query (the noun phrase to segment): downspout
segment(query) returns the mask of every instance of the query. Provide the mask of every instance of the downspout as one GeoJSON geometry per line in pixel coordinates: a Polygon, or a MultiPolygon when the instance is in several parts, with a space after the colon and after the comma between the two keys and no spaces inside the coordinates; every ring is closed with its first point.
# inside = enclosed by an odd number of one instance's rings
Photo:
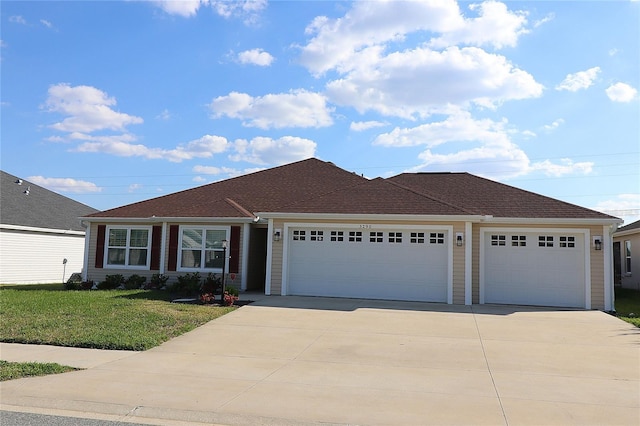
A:
{"type": "Polygon", "coordinates": [[[88,281],[88,270],[89,258],[90,236],[90,231],[91,227],[90,224],[80,219],[80,223],[83,228],[85,228],[85,235],[84,248],[83,261],[82,278],[84,282],[88,281]]]}

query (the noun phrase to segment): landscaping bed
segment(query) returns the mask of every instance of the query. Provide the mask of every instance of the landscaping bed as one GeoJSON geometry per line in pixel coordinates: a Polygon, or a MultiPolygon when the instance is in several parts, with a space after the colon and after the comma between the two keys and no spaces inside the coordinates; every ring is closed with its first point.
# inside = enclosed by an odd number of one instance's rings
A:
{"type": "Polygon", "coordinates": [[[620,287],[615,289],[615,300],[616,316],[621,319],[634,325],[640,328],[640,291],[620,287]]]}

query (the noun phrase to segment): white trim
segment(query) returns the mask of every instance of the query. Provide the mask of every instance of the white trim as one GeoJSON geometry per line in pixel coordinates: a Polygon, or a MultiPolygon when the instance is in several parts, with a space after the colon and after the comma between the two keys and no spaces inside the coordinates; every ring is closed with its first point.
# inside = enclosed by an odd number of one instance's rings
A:
{"type": "Polygon", "coordinates": [[[323,213],[280,213],[258,212],[259,216],[273,219],[294,220],[315,220],[322,221],[326,220],[370,222],[371,221],[410,221],[433,222],[450,222],[473,221],[479,222],[484,217],[477,215],[462,215],[458,216],[444,215],[428,215],[384,214],[345,214],[323,213]]]}
{"type": "MultiPolygon", "coordinates": [[[[104,269],[138,270],[150,270],[152,245],[152,226],[135,225],[129,226],[107,225],[105,228],[105,236],[103,261],[104,269]],[[147,251],[147,256],[145,265],[139,266],[135,266],[127,265],[129,251],[131,250],[130,241],[130,232],[132,229],[139,230],[148,230],[147,246],[145,247],[147,251]],[[112,229],[127,229],[127,244],[123,247],[118,248],[125,248],[125,264],[121,265],[108,264],[109,244],[109,231],[112,229]]],[[[141,247],[134,247],[134,249],[139,248],[143,248],[141,247]]]]}
{"type": "Polygon", "coordinates": [[[194,229],[220,231],[225,231],[225,238],[229,243],[226,249],[226,253],[224,255],[224,269],[227,274],[229,270],[230,242],[230,234],[231,226],[219,226],[199,225],[193,224],[195,225],[179,225],[178,240],[178,247],[176,271],[183,272],[201,272],[222,273],[223,268],[205,268],[204,263],[204,259],[201,259],[201,266],[197,268],[183,267],[181,263],[182,257],[182,247],[183,229],[194,229]]]}
{"type": "Polygon", "coordinates": [[[179,223],[254,223],[254,218],[236,217],[157,217],[153,216],[151,217],[131,217],[127,218],[117,217],[82,217],[81,219],[87,222],[108,223],[160,223],[164,222],[179,223]]]}
{"type": "Polygon", "coordinates": [[[612,236],[615,238],[620,238],[626,236],[638,234],[640,234],[640,228],[634,228],[636,229],[632,229],[621,231],[615,231],[612,236]]]}
{"type": "MultiPolygon", "coordinates": [[[[447,304],[453,304],[453,243],[454,245],[453,225],[398,225],[372,224],[362,223],[358,224],[348,223],[315,223],[285,222],[283,234],[281,241],[283,242],[282,271],[281,295],[286,296],[288,291],[288,242],[289,228],[293,227],[308,228],[332,228],[365,230],[382,229],[432,230],[443,230],[447,232],[448,238],[447,265],[447,304]]],[[[269,219],[270,227],[270,234],[272,234],[272,219],[269,219]]],[[[268,253],[271,253],[271,247],[268,247],[268,253]]],[[[267,259],[269,266],[271,260],[267,259]]]]}
{"type": "Polygon", "coordinates": [[[160,263],[159,274],[164,274],[165,272],[166,254],[166,240],[168,223],[163,221],[162,225],[161,240],[161,246],[160,263]]]}
{"type": "Polygon", "coordinates": [[[614,293],[613,278],[613,240],[609,226],[603,226],[603,240],[604,282],[604,311],[611,311],[615,310],[614,305],[614,301],[615,297],[614,293]]]}
{"type": "Polygon", "coordinates": [[[479,268],[479,277],[480,297],[479,304],[485,304],[485,273],[484,269],[485,259],[485,234],[490,233],[554,233],[552,234],[565,233],[582,234],[584,238],[584,249],[585,257],[584,261],[585,293],[584,308],[591,309],[591,270],[590,255],[591,239],[589,229],[575,228],[529,228],[521,227],[517,228],[501,227],[480,227],[479,268]]]}
{"type": "Polygon", "coordinates": [[[465,222],[465,269],[464,273],[465,285],[465,305],[472,305],[472,262],[473,250],[472,243],[473,239],[472,232],[472,222],[465,222]]]}
{"type": "Polygon", "coordinates": [[[571,224],[587,226],[591,225],[595,226],[600,225],[608,225],[621,223],[621,219],[614,218],[610,219],[596,219],[574,218],[509,218],[488,216],[482,219],[483,223],[511,224],[542,225],[571,225],[571,224]]]}
{"type": "Polygon", "coordinates": [[[90,240],[91,236],[90,225],[89,223],[86,228],[85,237],[84,251],[83,258],[83,262],[82,277],[83,281],[88,281],[89,257],[90,240]]]}
{"type": "Polygon", "coordinates": [[[244,223],[242,230],[242,260],[240,274],[241,274],[241,278],[240,289],[245,292],[247,288],[248,263],[249,251],[250,223],[244,223]]]}
{"type": "Polygon", "coordinates": [[[34,232],[54,234],[63,234],[84,236],[86,231],[65,230],[61,229],[46,228],[25,226],[5,224],[0,224],[0,229],[14,230],[19,231],[34,232]]]}
{"type": "Polygon", "coordinates": [[[271,295],[271,282],[272,264],[273,258],[272,254],[273,246],[273,230],[274,226],[273,223],[273,219],[268,219],[267,242],[267,256],[266,261],[265,284],[265,295],[271,295]]]}

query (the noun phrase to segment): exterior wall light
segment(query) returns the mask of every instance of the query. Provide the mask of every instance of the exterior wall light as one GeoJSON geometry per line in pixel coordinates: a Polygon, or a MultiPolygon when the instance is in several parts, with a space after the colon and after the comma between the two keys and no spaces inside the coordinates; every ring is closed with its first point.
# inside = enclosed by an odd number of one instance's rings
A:
{"type": "Polygon", "coordinates": [[[459,246],[457,247],[463,246],[464,239],[464,235],[462,232],[458,232],[457,234],[456,232],[456,246],[459,246]]]}
{"type": "Polygon", "coordinates": [[[600,236],[594,236],[593,239],[594,249],[598,251],[602,250],[602,237],[600,236]]]}
{"type": "Polygon", "coordinates": [[[281,229],[276,229],[274,232],[273,237],[273,241],[277,242],[280,241],[281,237],[281,233],[282,233],[281,229]]]}

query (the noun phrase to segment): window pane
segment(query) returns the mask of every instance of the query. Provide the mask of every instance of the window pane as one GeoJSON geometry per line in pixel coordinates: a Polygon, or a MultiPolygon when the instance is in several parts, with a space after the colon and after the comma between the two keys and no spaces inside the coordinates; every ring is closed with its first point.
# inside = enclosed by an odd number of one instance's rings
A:
{"type": "Polygon", "coordinates": [[[130,239],[130,247],[147,247],[148,243],[148,235],[149,233],[147,229],[132,229],[130,239]]]}
{"type": "Polygon", "coordinates": [[[205,268],[216,268],[221,269],[223,266],[224,258],[223,251],[205,250],[205,268]]]}
{"type": "Polygon", "coordinates": [[[125,263],[125,255],[126,249],[113,248],[109,248],[108,251],[108,255],[107,264],[112,265],[124,265],[125,263]]]}
{"type": "Polygon", "coordinates": [[[108,245],[110,246],[125,247],[126,245],[127,229],[110,229],[109,234],[109,241],[108,245]]]}
{"type": "Polygon", "coordinates": [[[212,249],[216,248],[218,249],[222,249],[222,241],[226,239],[226,232],[222,230],[206,230],[206,249],[212,249]]]}
{"type": "Polygon", "coordinates": [[[182,236],[182,248],[202,248],[202,230],[194,229],[184,229],[182,236]]]}
{"type": "Polygon", "coordinates": [[[131,249],[129,253],[129,266],[146,266],[147,258],[147,249],[131,249]]]}
{"type": "Polygon", "coordinates": [[[183,249],[181,253],[182,253],[181,262],[181,266],[187,268],[199,268],[201,263],[201,250],[187,250],[183,249]]]}

